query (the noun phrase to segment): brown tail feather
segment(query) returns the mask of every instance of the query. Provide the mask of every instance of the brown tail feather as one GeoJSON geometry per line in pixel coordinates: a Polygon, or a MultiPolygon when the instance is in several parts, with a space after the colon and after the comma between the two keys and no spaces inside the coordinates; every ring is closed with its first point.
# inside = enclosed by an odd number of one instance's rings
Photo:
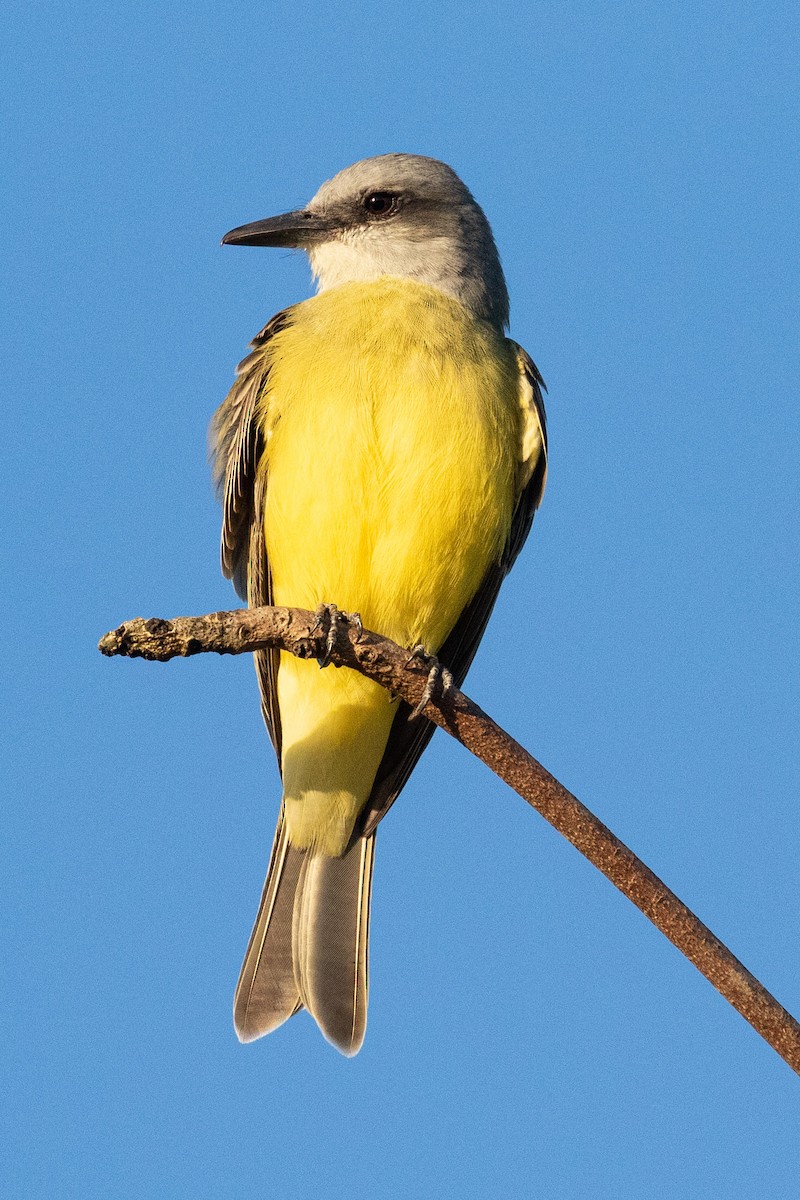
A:
{"type": "Polygon", "coordinates": [[[295,897],[305,855],[288,844],[282,812],[279,820],[267,875],[257,916],[246,952],[234,998],[234,1026],[240,1041],[248,1042],[274,1030],[302,1006],[293,970],[291,931],[295,897]]]}
{"type": "Polygon", "coordinates": [[[369,914],[374,856],[374,833],[356,841],[344,856],[336,858],[319,855],[307,858],[297,891],[292,936],[295,972],[301,998],[326,1038],[344,1054],[350,1056],[357,1053],[363,1041],[367,1019],[369,914]]]}

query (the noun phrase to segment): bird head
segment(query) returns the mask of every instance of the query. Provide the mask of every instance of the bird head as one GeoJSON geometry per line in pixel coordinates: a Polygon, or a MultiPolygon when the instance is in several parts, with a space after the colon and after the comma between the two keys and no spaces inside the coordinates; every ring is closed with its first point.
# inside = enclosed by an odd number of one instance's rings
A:
{"type": "Polygon", "coordinates": [[[502,328],[508,321],[508,296],[496,246],[485,214],[452,168],[430,157],[393,153],[365,159],[345,169],[323,184],[306,207],[236,228],[225,235],[222,244],[285,247],[306,251],[320,292],[350,282],[366,282],[390,275],[432,285],[456,298],[479,317],[502,328]]]}

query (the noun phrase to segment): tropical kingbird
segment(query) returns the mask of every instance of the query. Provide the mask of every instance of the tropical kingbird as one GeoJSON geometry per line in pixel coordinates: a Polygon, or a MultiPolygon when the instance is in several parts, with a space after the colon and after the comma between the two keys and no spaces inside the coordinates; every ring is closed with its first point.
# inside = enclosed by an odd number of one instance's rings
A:
{"type": "MultiPolygon", "coordinates": [[[[277,314],[257,336],[211,426],[211,455],[223,507],[222,568],[251,606],[274,604],[315,609],[325,602],[360,614],[365,626],[409,648],[421,644],[463,682],[505,576],[519,553],[542,495],[547,468],[542,379],[527,353],[505,336],[509,300],[496,246],[485,215],[456,174],[442,162],[409,154],[388,154],[355,163],[324,184],[305,208],[231,230],[223,244],[296,248],[308,253],[318,294],[277,314]]],[[[255,653],[263,715],[282,770],[283,797],[268,874],[233,1003],[236,1032],[246,1042],[271,1031],[304,1006],[330,1041],[348,1056],[360,1049],[366,1024],[369,909],[376,827],[408,779],[435,726],[379,686],[347,668],[325,670],[283,652],[255,653]]]]}

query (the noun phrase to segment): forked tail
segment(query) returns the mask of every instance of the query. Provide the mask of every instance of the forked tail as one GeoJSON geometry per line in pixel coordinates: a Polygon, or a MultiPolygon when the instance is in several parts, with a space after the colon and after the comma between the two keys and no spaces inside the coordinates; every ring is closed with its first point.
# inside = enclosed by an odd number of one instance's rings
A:
{"type": "Polygon", "coordinates": [[[326,1038],[348,1057],[356,1054],[363,1041],[367,1017],[369,912],[374,854],[374,833],[358,840],[340,859],[290,847],[281,813],[259,909],[244,960],[234,999],[234,1023],[238,1037],[246,1043],[272,1031],[302,1007],[308,1008],[326,1038]]]}

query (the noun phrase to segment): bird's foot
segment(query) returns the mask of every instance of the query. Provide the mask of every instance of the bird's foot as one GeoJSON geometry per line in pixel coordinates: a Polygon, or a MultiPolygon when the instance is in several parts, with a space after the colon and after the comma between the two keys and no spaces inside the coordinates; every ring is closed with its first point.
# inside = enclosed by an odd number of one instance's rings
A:
{"type": "Polygon", "coordinates": [[[354,612],[348,615],[348,621],[356,628],[356,641],[359,642],[362,637],[364,628],[362,619],[360,613],[354,612]]]}
{"type": "Polygon", "coordinates": [[[421,697],[411,714],[411,719],[420,716],[429,702],[433,700],[440,700],[450,691],[454,688],[454,679],[449,669],[441,664],[434,655],[430,655],[422,645],[416,645],[411,650],[406,665],[414,661],[421,661],[429,666],[427,680],[421,697]]]}
{"type": "Polygon", "coordinates": [[[340,611],[335,604],[321,604],[315,612],[316,620],[310,632],[311,636],[321,632],[325,639],[325,653],[317,660],[321,669],[327,667],[330,663],[333,650],[340,630],[349,625],[353,625],[357,632],[357,640],[359,640],[363,631],[363,623],[359,613],[346,614],[340,611]]]}
{"type": "Polygon", "coordinates": [[[405,667],[415,661],[426,662],[430,662],[433,656],[429,655],[424,645],[417,644],[410,649],[409,656],[405,663],[405,667]]]}

